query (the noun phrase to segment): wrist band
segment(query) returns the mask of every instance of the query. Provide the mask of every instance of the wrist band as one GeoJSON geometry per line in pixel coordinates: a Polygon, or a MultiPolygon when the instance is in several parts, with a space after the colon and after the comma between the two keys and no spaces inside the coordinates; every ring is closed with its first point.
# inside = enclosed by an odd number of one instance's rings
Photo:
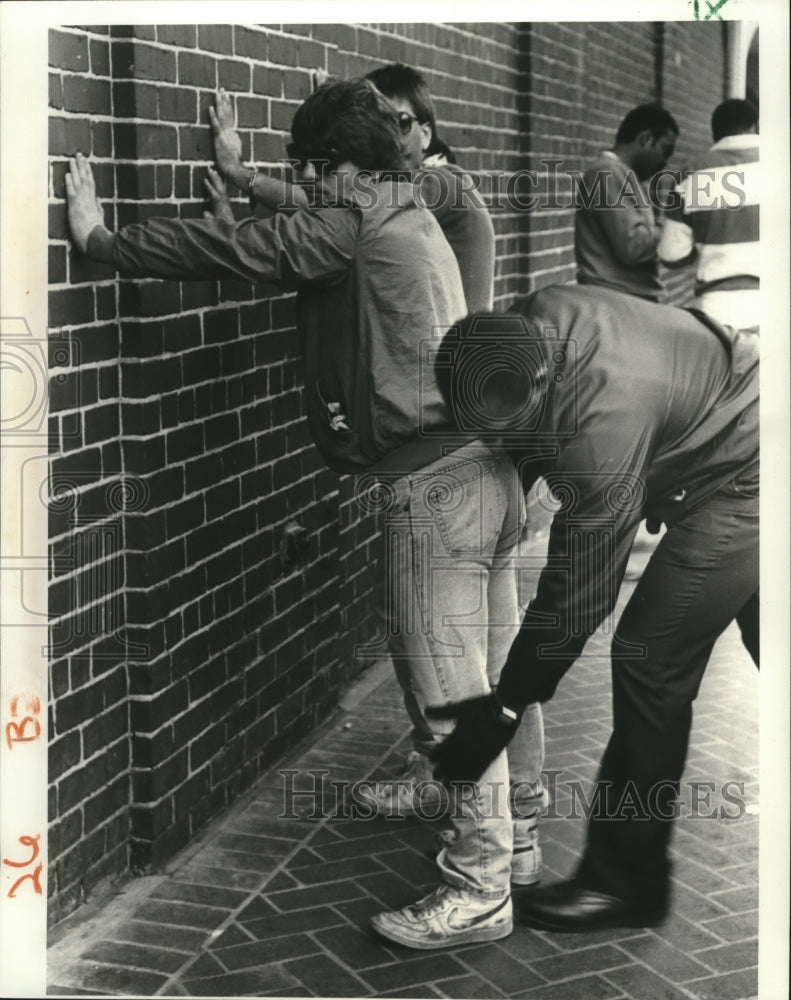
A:
{"type": "Polygon", "coordinates": [[[500,721],[511,726],[518,725],[520,720],[520,713],[512,709],[505,706],[497,693],[493,692],[493,696],[494,702],[499,714],[500,721]]]}
{"type": "Polygon", "coordinates": [[[248,182],[248,195],[251,205],[254,201],[254,184],[259,171],[257,166],[253,166],[250,171],[250,174],[248,182]]]}

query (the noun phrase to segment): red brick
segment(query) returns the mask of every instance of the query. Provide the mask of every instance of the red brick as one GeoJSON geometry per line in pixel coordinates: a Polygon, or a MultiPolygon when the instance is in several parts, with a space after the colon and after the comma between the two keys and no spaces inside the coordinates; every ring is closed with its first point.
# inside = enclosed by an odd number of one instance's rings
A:
{"type": "Polygon", "coordinates": [[[182,160],[213,160],[214,150],[210,127],[206,126],[181,126],[178,130],[178,158],[182,160]]]}
{"type": "Polygon", "coordinates": [[[243,62],[230,60],[221,60],[218,65],[218,85],[230,91],[249,91],[251,84],[251,70],[249,64],[243,62]]]}
{"type": "Polygon", "coordinates": [[[268,37],[266,31],[257,31],[237,25],[234,29],[234,50],[236,55],[255,59],[262,62],[268,59],[268,37]]]}
{"type": "Polygon", "coordinates": [[[91,124],[91,155],[95,157],[111,157],[113,152],[112,126],[109,122],[99,121],[93,121],[91,124]]]}
{"type": "Polygon", "coordinates": [[[176,55],[173,51],[145,44],[144,42],[123,40],[113,42],[111,50],[112,60],[112,75],[114,79],[138,79],[155,81],[161,83],[175,83],[177,78],[176,69],[176,55]]]}
{"type": "Polygon", "coordinates": [[[231,25],[199,25],[198,30],[198,46],[202,49],[216,53],[229,55],[233,53],[233,36],[234,30],[231,25]]]}
{"type": "Polygon", "coordinates": [[[89,45],[91,73],[96,76],[109,76],[110,72],[110,52],[108,42],[103,40],[91,39],[89,45]]]}
{"type": "Polygon", "coordinates": [[[49,131],[49,153],[54,156],[61,155],[74,156],[78,151],[88,155],[91,149],[91,134],[90,123],[85,119],[73,118],[49,117],[48,127],[49,131]]]}
{"type": "Polygon", "coordinates": [[[94,796],[86,800],[83,807],[86,829],[94,829],[106,822],[107,818],[119,813],[126,812],[129,800],[129,774],[124,773],[94,796]]]}
{"type": "Polygon", "coordinates": [[[49,291],[49,326],[53,328],[93,322],[94,318],[94,296],[92,287],[80,287],[80,288],[49,291]]]}
{"type": "Polygon", "coordinates": [[[156,28],[156,36],[158,41],[164,44],[168,44],[183,48],[194,48],[197,43],[197,25],[158,25],[156,28]]]}
{"type": "Polygon", "coordinates": [[[116,125],[114,129],[116,147],[115,154],[119,159],[176,159],[178,154],[177,129],[172,126],[142,123],[134,124],[124,122],[116,125]]]}
{"type": "Polygon", "coordinates": [[[63,97],[62,78],[60,74],[54,73],[49,73],[48,80],[48,99],[49,107],[59,109],[63,109],[63,97]]]}
{"type": "Polygon", "coordinates": [[[66,70],[79,71],[88,71],[88,45],[87,38],[82,35],[50,30],[49,35],[49,55],[50,65],[66,70]]]}
{"type": "Polygon", "coordinates": [[[207,55],[188,52],[180,52],[178,58],[178,82],[183,85],[189,85],[213,89],[217,87],[217,60],[207,55]]]}
{"type": "MultiPolygon", "coordinates": [[[[140,118],[155,119],[157,115],[157,108],[158,88],[154,85],[136,81],[114,80],[112,84],[113,113],[116,118],[140,118]]],[[[117,149],[115,155],[122,155],[117,149]]]]}
{"type": "Polygon", "coordinates": [[[159,89],[158,95],[159,99],[159,115],[161,119],[186,122],[195,122],[197,118],[197,91],[168,87],[159,89]]]}

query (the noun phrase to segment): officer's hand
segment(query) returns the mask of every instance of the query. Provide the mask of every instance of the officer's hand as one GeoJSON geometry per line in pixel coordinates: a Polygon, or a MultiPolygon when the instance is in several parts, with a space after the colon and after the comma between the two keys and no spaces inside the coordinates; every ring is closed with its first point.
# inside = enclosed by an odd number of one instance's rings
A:
{"type": "Polygon", "coordinates": [[[501,704],[494,693],[446,705],[426,708],[426,715],[431,718],[442,719],[457,719],[454,731],[429,753],[435,766],[433,773],[435,778],[447,784],[456,781],[476,781],[510,741],[519,725],[519,719],[510,719],[503,714],[501,704]]]}

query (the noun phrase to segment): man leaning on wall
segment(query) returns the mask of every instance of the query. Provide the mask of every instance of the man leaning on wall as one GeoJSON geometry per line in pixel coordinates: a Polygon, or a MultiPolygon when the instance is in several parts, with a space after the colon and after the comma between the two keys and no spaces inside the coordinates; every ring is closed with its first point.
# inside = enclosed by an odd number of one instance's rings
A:
{"type": "MultiPolygon", "coordinates": [[[[436,118],[427,84],[421,74],[411,67],[398,63],[381,66],[366,75],[391,103],[397,114],[403,175],[416,183],[418,195],[439,223],[458,264],[468,313],[492,308],[496,237],[491,218],[469,175],[456,165],[452,151],[438,134],[436,118]]],[[[438,783],[433,780],[428,756],[433,742],[433,726],[425,719],[421,706],[419,673],[432,662],[415,649],[411,635],[388,628],[388,645],[412,728],[412,747],[400,772],[393,780],[380,781],[372,791],[372,801],[382,815],[428,813],[442,804],[438,783]]],[[[219,90],[215,109],[210,109],[219,175],[211,169],[206,186],[214,214],[234,221],[226,187],[228,183],[248,191],[252,200],[272,211],[309,210],[311,203],[308,191],[243,164],[241,141],[236,131],[234,111],[227,92],[219,90]]],[[[541,861],[537,818],[547,799],[541,776],[544,759],[544,738],[541,706],[529,705],[520,731],[525,741],[513,764],[518,769],[519,819],[514,829],[515,843],[510,876],[516,884],[532,884],[540,879],[541,861]]],[[[486,656],[494,669],[505,660],[519,615],[510,611],[506,619],[490,630],[486,656]]],[[[391,541],[406,552],[412,527],[402,518],[389,517],[387,530],[391,541]]],[[[436,835],[439,850],[453,832],[445,829],[436,835]]],[[[382,590],[377,603],[382,614],[389,595],[382,590]]]]}
{"type": "Polygon", "coordinates": [[[664,169],[674,152],[679,129],[672,115],[660,104],[643,104],[632,109],[621,122],[612,149],[603,151],[584,173],[578,187],[578,205],[575,218],[575,251],[579,283],[607,287],[654,301],[663,301],[665,288],[660,276],[657,249],[661,236],[661,219],[653,204],[661,199],[650,188],[650,181],[664,169]]]}
{"type": "MultiPolygon", "coordinates": [[[[402,165],[397,114],[368,80],[350,80],[323,86],[296,110],[288,153],[316,189],[315,209],[232,223],[223,219],[155,219],[111,233],[106,229],[88,161],[78,154],[65,179],[73,243],[90,258],[113,266],[124,276],[188,280],[235,278],[296,289],[299,332],[304,340],[307,419],[313,440],[329,466],[342,473],[366,473],[369,489],[387,501],[388,515],[411,525],[386,562],[391,592],[399,597],[389,604],[391,633],[411,631],[415,692],[422,707],[486,694],[496,685],[502,663],[489,656],[489,623],[518,623],[516,578],[510,561],[522,522],[524,501],[513,464],[503,449],[480,442],[475,434],[456,436],[432,366],[420,370],[420,347],[467,312],[458,266],[436,220],[416,199],[411,182],[378,176],[402,165]],[[408,544],[416,536],[425,544],[408,544]]],[[[504,751],[494,759],[477,787],[449,793],[454,836],[437,856],[441,885],[414,905],[376,917],[378,932],[409,947],[430,948],[505,938],[512,930],[510,883],[514,825],[508,805],[509,762],[504,751]]],[[[510,748],[511,781],[520,779],[519,738],[510,748]]],[[[436,720],[434,734],[438,740],[452,731],[453,722],[436,720]]]]}

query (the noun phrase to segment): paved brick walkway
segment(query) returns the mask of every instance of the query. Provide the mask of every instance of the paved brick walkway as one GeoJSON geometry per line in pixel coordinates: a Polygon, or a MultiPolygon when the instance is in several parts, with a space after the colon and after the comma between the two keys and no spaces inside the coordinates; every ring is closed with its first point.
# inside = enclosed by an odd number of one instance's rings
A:
{"type": "MultiPolygon", "coordinates": [[[[369,916],[382,909],[407,904],[437,882],[431,856],[432,826],[414,818],[359,820],[320,818],[333,811],[336,798],[331,782],[395,774],[406,748],[404,711],[390,670],[372,670],[345,701],[346,708],[279,769],[263,780],[160,875],[130,881],[114,899],[72,921],[49,948],[49,995],[155,996],[510,997],[540,1000],[602,1000],[606,998],[736,1000],[757,995],[758,874],[757,851],[758,753],[758,684],[755,670],[732,627],[717,645],[698,699],[683,798],[691,805],[691,781],[699,782],[697,816],[679,820],[674,840],[675,871],[673,913],[661,929],[608,930],[584,935],[539,933],[518,925],[505,941],[426,953],[383,944],[368,929],[369,916]],[[285,794],[319,788],[323,769],[325,796],[285,794]]],[[[584,838],[585,820],[568,816],[572,794],[589,791],[611,724],[607,636],[597,635],[545,710],[548,770],[554,773],[554,806],[541,827],[546,883],[572,873],[584,838]]],[[[634,554],[622,601],[648,552],[645,544],[634,554]]]]}

